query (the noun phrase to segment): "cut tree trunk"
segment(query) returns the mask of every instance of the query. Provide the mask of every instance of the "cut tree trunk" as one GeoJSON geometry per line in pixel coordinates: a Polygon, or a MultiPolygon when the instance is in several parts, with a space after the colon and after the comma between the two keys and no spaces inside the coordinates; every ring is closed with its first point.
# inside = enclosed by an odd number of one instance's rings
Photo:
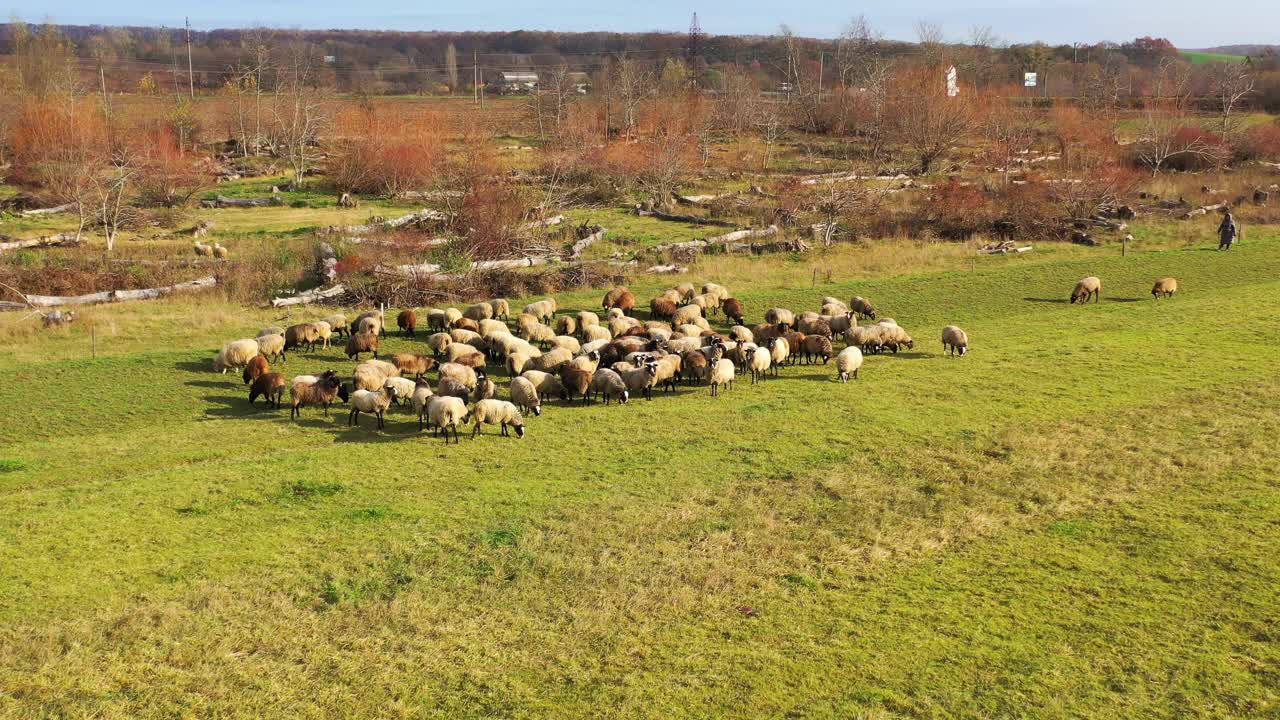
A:
{"type": "Polygon", "coordinates": [[[342,296],[346,291],[346,287],[340,284],[324,289],[312,289],[290,297],[279,297],[272,300],[272,307],[280,307],[313,303],[342,296]]]}
{"type": "Polygon", "coordinates": [[[9,239],[0,243],[0,252],[18,249],[45,247],[75,247],[82,244],[75,234],[63,233],[55,235],[26,239],[9,239]]]}
{"type": "Polygon", "coordinates": [[[210,276],[162,287],[144,289],[108,291],[77,296],[55,296],[25,295],[26,300],[34,307],[54,307],[72,305],[89,305],[131,300],[154,299],[173,293],[203,289],[216,285],[216,277],[210,276]]]}

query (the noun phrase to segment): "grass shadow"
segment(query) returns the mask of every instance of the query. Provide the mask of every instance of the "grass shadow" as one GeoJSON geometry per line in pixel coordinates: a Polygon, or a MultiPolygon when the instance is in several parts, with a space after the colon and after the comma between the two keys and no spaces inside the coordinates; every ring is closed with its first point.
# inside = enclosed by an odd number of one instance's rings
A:
{"type": "Polygon", "coordinates": [[[1132,303],[1141,302],[1147,299],[1146,298],[1136,297],[1138,298],[1130,297],[1112,297],[1107,299],[1107,302],[1132,303]]]}
{"type": "Polygon", "coordinates": [[[213,372],[213,359],[211,358],[205,361],[184,361],[175,363],[175,369],[191,372],[200,372],[209,373],[213,372]]]}
{"type": "MultiPolygon", "coordinates": [[[[208,380],[193,380],[185,383],[186,385],[194,387],[199,387],[211,389],[223,389],[228,387],[228,383],[224,381],[208,380]]],[[[248,385],[246,385],[245,387],[247,392],[248,385]]],[[[236,379],[240,379],[238,375],[236,379]]]]}
{"type": "Polygon", "coordinates": [[[1048,298],[1024,297],[1023,300],[1029,302],[1064,304],[1068,304],[1071,300],[1063,298],[1048,298]]]}

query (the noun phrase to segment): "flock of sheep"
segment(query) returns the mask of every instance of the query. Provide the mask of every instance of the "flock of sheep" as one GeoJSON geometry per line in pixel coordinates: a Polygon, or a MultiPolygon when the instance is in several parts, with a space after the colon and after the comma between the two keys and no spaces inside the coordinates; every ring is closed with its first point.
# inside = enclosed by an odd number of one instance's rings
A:
{"type": "MultiPolygon", "coordinates": [[[[856,296],[847,303],[832,297],[822,297],[819,311],[796,312],[779,306],[765,310],[762,324],[746,325],[744,304],[721,285],[707,282],[699,291],[686,282],[649,300],[650,320],[642,321],[633,316],[638,300],[625,286],[612,289],[603,298],[604,318],[594,312],[562,313],[553,297],[528,304],[513,319],[508,301],[496,299],[457,308],[425,310],[427,353],[397,353],[384,360],[378,354],[384,330],[381,312],[365,312],[350,322],[341,314],[284,328],[266,327],[256,337],[229,341],[215,357],[214,371],[242,370],[251,405],[259,396],[278,409],[287,388],[291,401],[291,418],[300,416],[302,406],[321,406],[326,417],[334,402],[349,402],[348,425],[356,425],[362,413],[374,416],[381,430],[390,405],[409,402],[418,418],[420,430],[429,427],[458,442],[458,428],[474,422],[473,436],[481,434],[483,424],[499,426],[502,434],[524,437],[525,414],[541,415],[544,400],[625,402],[634,397],[653,398],[654,389],[671,393],[680,382],[707,384],[713,397],[730,388],[738,376],[749,376],[753,385],[790,364],[834,361],[837,380],[858,379],[864,356],[914,348],[914,339],[891,318],[880,318],[870,300],[856,296]],[[328,348],[333,337],[345,338],[345,354],[359,363],[348,380],[333,371],[287,378],[270,368],[270,362],[283,362],[290,350],[328,348]],[[497,387],[485,371],[492,365],[504,365],[511,377],[507,400],[497,399],[497,387]],[[732,325],[727,333],[717,332],[707,320],[720,312],[732,325]],[[426,375],[438,372],[434,389],[426,375]],[[837,339],[846,345],[836,354],[837,339]]],[[[965,330],[950,324],[940,334],[945,353],[964,356],[970,344],[965,330]]],[[[1102,281],[1088,276],[1075,284],[1070,302],[1099,301],[1102,281]]],[[[395,319],[402,334],[413,337],[419,330],[419,311],[403,310],[395,319]]],[[[1171,297],[1177,290],[1176,279],[1162,277],[1151,290],[1154,297],[1171,297]]]]}

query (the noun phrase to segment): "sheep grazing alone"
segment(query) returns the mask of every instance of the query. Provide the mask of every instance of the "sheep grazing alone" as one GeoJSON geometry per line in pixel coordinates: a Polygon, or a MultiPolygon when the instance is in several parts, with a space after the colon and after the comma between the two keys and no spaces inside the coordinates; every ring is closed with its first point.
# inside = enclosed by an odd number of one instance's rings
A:
{"type": "Polygon", "coordinates": [[[626,384],[619,373],[609,368],[600,368],[593,374],[588,389],[588,394],[592,396],[599,394],[604,398],[606,406],[613,399],[617,399],[620,404],[625,404],[629,398],[629,392],[626,384]]]}
{"type": "Polygon", "coordinates": [[[860,296],[852,298],[847,307],[860,319],[866,319],[875,320],[877,316],[877,312],[871,302],[860,296]]]}
{"type": "Polygon", "coordinates": [[[378,335],[368,331],[354,333],[349,336],[345,348],[345,352],[348,358],[358,360],[360,355],[365,352],[371,352],[374,358],[378,358],[378,350],[380,342],[378,335]]]}
{"type": "Polygon", "coordinates": [[[949,325],[943,328],[942,335],[942,343],[944,347],[944,352],[948,351],[953,356],[957,354],[961,356],[966,355],[968,344],[967,332],[957,326],[949,325]]]}
{"type": "Polygon", "coordinates": [[[851,345],[842,350],[836,357],[836,366],[839,380],[843,383],[847,382],[851,375],[856,381],[859,377],[859,372],[863,362],[863,356],[861,350],[856,346],[851,345]]]}
{"type": "Polygon", "coordinates": [[[397,353],[392,355],[391,362],[399,371],[402,376],[411,376],[421,378],[436,365],[435,359],[427,355],[410,353],[397,353]]]}
{"type": "Polygon", "coordinates": [[[448,397],[436,395],[428,399],[427,410],[428,424],[435,428],[435,435],[439,436],[443,432],[447,445],[449,440],[449,431],[452,430],[455,444],[459,442],[458,433],[459,424],[465,425],[470,419],[470,414],[464,401],[456,397],[448,397]]]}
{"type": "Polygon", "coordinates": [[[243,383],[247,385],[251,383],[259,377],[271,371],[266,356],[259,354],[250,360],[243,372],[243,383]]]}
{"type": "Polygon", "coordinates": [[[541,416],[541,401],[537,389],[531,380],[523,377],[513,377],[510,384],[510,391],[511,401],[523,412],[531,412],[535,416],[541,416]]]}
{"type": "Polygon", "coordinates": [[[1152,293],[1154,299],[1158,299],[1162,297],[1169,298],[1173,297],[1177,291],[1178,287],[1177,280],[1172,277],[1166,277],[1157,280],[1153,286],[1152,293]]]}
{"type": "Polygon", "coordinates": [[[1085,305],[1092,298],[1095,303],[1100,302],[1100,294],[1102,287],[1102,282],[1097,276],[1089,276],[1079,280],[1073,289],[1070,298],[1070,303],[1074,304],[1078,302],[1085,305]]]}
{"type": "Polygon", "coordinates": [[[284,376],[280,373],[266,373],[256,378],[250,387],[249,402],[251,406],[260,395],[274,409],[278,409],[283,396],[286,384],[284,376]]]}
{"type": "Polygon", "coordinates": [[[259,345],[259,350],[260,354],[274,361],[285,361],[286,357],[285,344],[286,340],[283,334],[269,334],[265,335],[261,335],[256,339],[259,345]]]}
{"type": "Polygon", "coordinates": [[[516,405],[508,401],[492,399],[484,399],[476,403],[473,407],[471,415],[475,422],[472,437],[477,437],[482,434],[482,424],[500,425],[502,436],[509,436],[508,427],[513,428],[518,439],[524,437],[524,425],[522,415],[516,405]]]}
{"type": "Polygon", "coordinates": [[[581,397],[583,404],[587,403],[594,373],[571,364],[566,363],[560,367],[559,371],[564,390],[564,398],[571,401],[575,397],[581,397]]]}
{"type": "Polygon", "coordinates": [[[726,318],[732,323],[736,325],[744,325],[744,307],[742,302],[736,298],[725,298],[722,304],[722,310],[726,318]]]}
{"type": "Polygon", "coordinates": [[[300,416],[300,408],[305,405],[321,405],[324,409],[324,414],[327,418],[329,406],[337,399],[347,400],[348,396],[337,375],[336,371],[328,370],[323,373],[313,381],[306,381],[300,378],[295,378],[290,390],[292,402],[291,413],[291,419],[300,416]]]}
{"type": "Polygon", "coordinates": [[[396,392],[394,387],[385,387],[378,391],[358,390],[351,394],[350,399],[352,406],[348,419],[348,426],[358,425],[358,419],[361,412],[368,414],[375,415],[377,419],[377,428],[380,430],[384,428],[384,413],[396,398],[396,392]]]}
{"type": "Polygon", "coordinates": [[[411,309],[404,309],[397,316],[397,325],[403,335],[407,335],[412,336],[416,330],[417,322],[417,316],[415,311],[411,309]]]}
{"type": "Polygon", "coordinates": [[[719,387],[731,389],[735,373],[734,365],[730,360],[724,359],[720,359],[713,365],[709,376],[712,396],[717,396],[719,387]]]}
{"type": "Polygon", "coordinates": [[[238,370],[247,367],[251,360],[259,355],[259,347],[256,340],[247,338],[228,342],[215,357],[213,365],[214,371],[225,374],[228,370],[238,370]]]}

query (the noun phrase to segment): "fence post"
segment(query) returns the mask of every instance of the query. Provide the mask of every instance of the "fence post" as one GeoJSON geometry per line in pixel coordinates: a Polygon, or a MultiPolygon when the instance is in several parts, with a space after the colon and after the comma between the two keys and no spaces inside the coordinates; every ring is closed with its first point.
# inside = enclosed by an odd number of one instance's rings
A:
{"type": "Polygon", "coordinates": [[[92,358],[96,359],[96,325],[91,325],[91,354],[92,358]]]}

